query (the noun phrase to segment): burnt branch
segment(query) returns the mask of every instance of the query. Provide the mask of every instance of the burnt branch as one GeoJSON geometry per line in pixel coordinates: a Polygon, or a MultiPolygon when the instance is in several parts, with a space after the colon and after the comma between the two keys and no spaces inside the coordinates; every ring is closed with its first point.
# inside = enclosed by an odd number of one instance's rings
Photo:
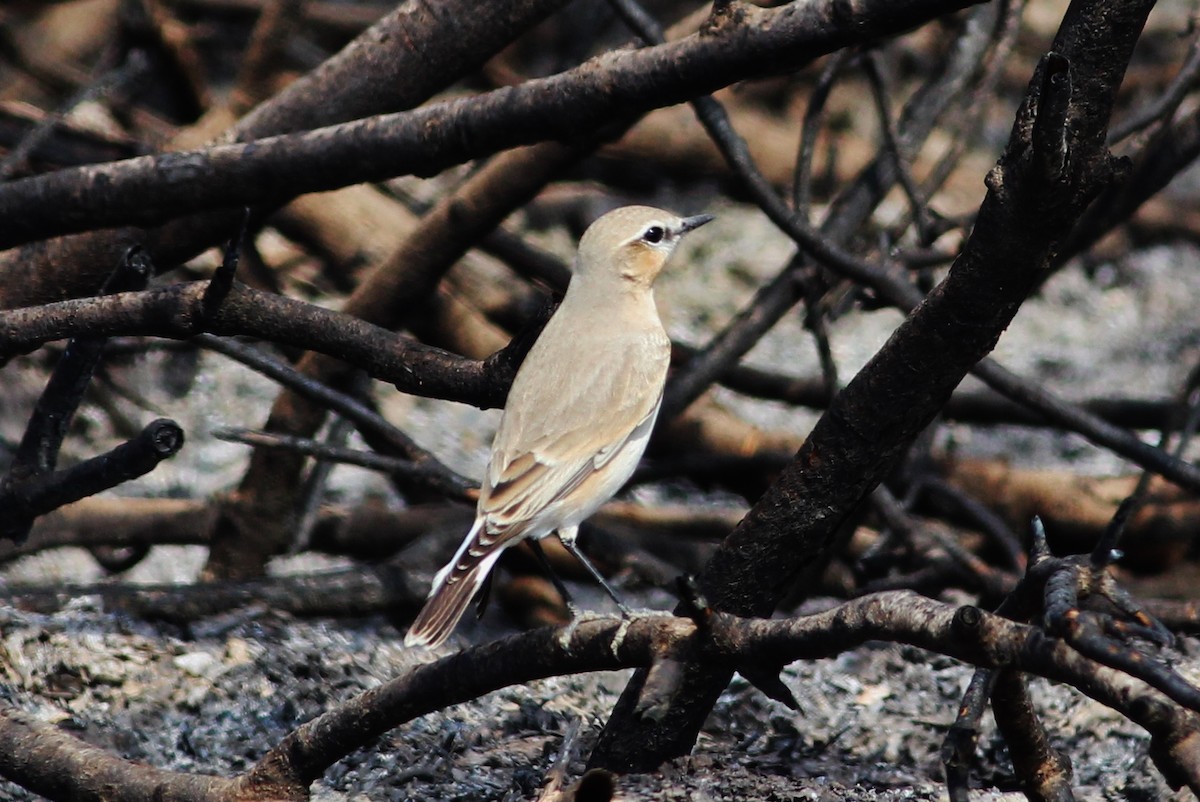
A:
{"type": "Polygon", "coordinates": [[[952,11],[973,4],[973,0],[909,0],[902,8],[883,0],[866,0],[850,8],[838,3],[764,10],[751,6],[729,7],[700,33],[676,42],[640,50],[608,52],[571,71],[470,98],[300,133],[269,137],[246,144],[232,144],[60,171],[0,186],[0,214],[7,222],[0,236],[0,248],[41,238],[106,226],[158,224],[183,214],[238,205],[273,204],[296,195],[408,174],[430,176],[453,164],[546,139],[577,140],[633,113],[678,103],[747,77],[793,70],[819,56],[857,42],[895,34],[952,11]]]}
{"type": "MultiPolygon", "coordinates": [[[[498,0],[482,6],[470,0],[447,0],[434,8],[420,2],[403,2],[335,55],[245,116],[225,135],[225,139],[247,141],[415,107],[479,65],[522,33],[564,5],[564,0],[498,0]]],[[[237,212],[231,210],[185,219],[163,229],[102,231],[34,244],[0,256],[0,264],[8,280],[0,284],[0,308],[24,306],[93,292],[105,275],[104,265],[112,264],[130,244],[143,244],[156,255],[160,268],[191,257],[222,238],[234,226],[237,212]]],[[[182,150],[213,135],[202,130],[181,132],[174,142],[182,150]]]]}
{"type": "Polygon", "coordinates": [[[1173,758],[1177,776],[1182,772],[1193,789],[1200,787],[1194,742],[1199,721],[1195,713],[1181,711],[1130,676],[1093,664],[1060,641],[1045,638],[1038,630],[969,607],[956,608],[905,591],[862,598],[813,616],[779,621],[744,620],[712,612],[699,625],[687,619],[658,616],[640,617],[628,622],[610,619],[586,621],[564,630],[542,629],[450,655],[359,696],[304,725],[279,744],[238,781],[243,790],[289,798],[321,775],[329,765],[399,724],[426,713],[509,685],[553,675],[661,664],[677,659],[694,659],[756,673],[755,666],[782,666],[795,660],[828,657],[872,639],[907,643],[981,666],[1021,670],[1071,684],[1142,725],[1173,758]]]}
{"type": "Polygon", "coordinates": [[[311,348],[352,363],[405,392],[464,402],[485,408],[501,406],[512,378],[510,365],[502,358],[476,362],[405,338],[355,318],[307,303],[256,290],[235,281],[216,310],[205,305],[208,282],[200,281],[141,292],[59,302],[43,306],[0,312],[0,354],[11,355],[32,350],[45,342],[78,335],[101,336],[136,334],[184,340],[206,332],[226,336],[247,335],[283,344],[311,348]]]}
{"type": "Polygon", "coordinates": [[[177,453],[184,443],[184,432],[173,420],[161,419],[149,423],[139,435],[107,452],[67,468],[17,481],[7,480],[0,488],[0,508],[4,511],[0,523],[0,535],[18,540],[23,539],[36,518],[65,505],[108,489],[146,474],[161,462],[177,453]]]}
{"type": "Polygon", "coordinates": [[[998,727],[1008,745],[1015,769],[1031,802],[1075,802],[1070,783],[1073,773],[1070,760],[1051,745],[1044,727],[1037,715],[1023,677],[1018,672],[1006,670],[998,672],[991,697],[992,705],[998,727]]]}
{"type": "Polygon", "coordinates": [[[204,802],[231,799],[232,781],[222,778],[163,771],[143,764],[123,760],[99,748],[89,745],[36,715],[4,704],[0,709],[0,774],[37,794],[52,800],[87,798],[118,799],[122,802],[204,802]]]}

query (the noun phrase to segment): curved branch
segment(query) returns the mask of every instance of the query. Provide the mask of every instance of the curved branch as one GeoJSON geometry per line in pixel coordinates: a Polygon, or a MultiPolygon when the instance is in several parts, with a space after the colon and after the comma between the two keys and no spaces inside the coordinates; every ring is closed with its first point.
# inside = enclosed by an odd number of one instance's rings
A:
{"type": "Polygon", "coordinates": [[[0,356],[26,352],[52,340],[82,335],[105,336],[132,334],[187,339],[205,332],[227,336],[245,335],[315,350],[358,365],[375,377],[395,385],[400,391],[491,408],[502,405],[515,369],[505,357],[475,361],[401,337],[389,331],[341,313],[285,297],[253,289],[236,281],[216,309],[205,307],[205,292],[210,282],[200,281],[152,290],[81,299],[0,312],[0,356]]]}
{"type": "MultiPolygon", "coordinates": [[[[482,4],[473,0],[405,1],[331,58],[249,113],[226,136],[243,141],[335,124],[372,115],[413,108],[474,69],[566,3],[562,0],[496,0],[482,4]]],[[[142,244],[153,253],[163,269],[185,260],[229,235],[238,212],[196,215],[157,230],[102,230],[33,245],[0,256],[0,270],[6,277],[0,284],[0,307],[11,308],[92,293],[129,244],[142,244]]],[[[190,148],[212,134],[201,124],[180,133],[171,144],[174,149],[190,148]]]]}
{"type": "Polygon", "coordinates": [[[752,620],[716,613],[703,619],[703,631],[690,619],[647,615],[624,623],[618,619],[589,620],[567,629],[542,629],[465,650],[418,667],[406,675],[364,693],[310,721],[290,734],[238,781],[242,794],[285,797],[288,789],[304,789],[336,761],[393,728],[416,717],[507,686],[556,675],[642,666],[689,658],[736,669],[744,664],[748,674],[758,675],[797,660],[829,657],[874,639],[910,644],[981,666],[1015,669],[1069,683],[1151,731],[1157,745],[1176,756],[1170,767],[1182,773],[1193,788],[1200,787],[1200,760],[1194,743],[1200,717],[1174,706],[1139,680],[1090,661],[1059,640],[1046,638],[1038,629],[969,607],[958,608],[904,590],[859,598],[820,614],[785,620],[752,620]]]}
{"type": "Polygon", "coordinates": [[[108,799],[123,802],[214,802],[227,799],[235,784],[228,779],[166,771],[120,758],[81,740],[28,712],[7,706],[0,709],[0,775],[39,795],[53,800],[82,799],[108,799]]]}
{"type": "Polygon", "coordinates": [[[424,714],[511,685],[563,674],[665,664],[686,658],[728,667],[771,685],[772,674],[791,661],[828,657],[875,639],[912,645],[980,666],[1019,670],[1070,684],[1150,731],[1156,762],[1170,780],[1200,789],[1199,716],[1172,704],[1135,677],[1099,665],[1037,629],[968,606],[959,608],[903,590],[863,597],[819,614],[784,620],[749,620],[715,612],[700,619],[702,626],[686,618],[646,615],[627,622],[612,618],[588,620],[568,629],[541,629],[469,649],[420,666],[398,678],[354,697],[291,732],[246,773],[230,780],[164,771],[125,761],[14,708],[0,709],[0,775],[52,799],[105,797],[119,802],[272,799],[306,801],[309,787],[332,764],[391,729],[424,714]]]}

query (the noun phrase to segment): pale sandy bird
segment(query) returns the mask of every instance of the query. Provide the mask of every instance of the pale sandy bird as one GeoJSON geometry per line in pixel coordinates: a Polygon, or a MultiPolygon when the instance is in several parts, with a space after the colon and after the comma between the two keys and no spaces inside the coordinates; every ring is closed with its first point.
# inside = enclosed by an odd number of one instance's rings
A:
{"type": "Polygon", "coordinates": [[[660,320],[652,292],[652,285],[683,235],[713,219],[709,214],[683,218],[651,207],[629,206],[605,214],[588,228],[580,242],[572,280],[562,302],[523,362],[511,387],[482,484],[475,523],[451,561],[437,573],[425,605],[405,637],[405,645],[438,646],[448,637],[504,549],[526,539],[540,539],[554,532],[622,607],[614,592],[575,545],[579,524],[620,489],[633,473],[645,449],[661,403],[671,345],[660,320]]]}

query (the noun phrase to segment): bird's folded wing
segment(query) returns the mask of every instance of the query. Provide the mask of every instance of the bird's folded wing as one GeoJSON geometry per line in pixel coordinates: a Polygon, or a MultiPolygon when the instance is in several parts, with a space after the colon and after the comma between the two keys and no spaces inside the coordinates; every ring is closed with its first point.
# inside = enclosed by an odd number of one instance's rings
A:
{"type": "Polygon", "coordinates": [[[599,450],[580,453],[559,461],[543,454],[524,454],[512,460],[506,459],[506,455],[494,453],[480,505],[488,524],[479,536],[480,545],[490,545],[491,540],[500,542],[523,535],[525,524],[551,505],[567,497],[608,464],[652,425],[657,406],[619,442],[609,444],[599,450]]]}
{"type": "Polygon", "coordinates": [[[665,348],[631,361],[617,349],[610,360],[589,361],[587,369],[572,366],[568,382],[543,373],[538,384],[515,382],[496,439],[481,493],[480,509],[500,540],[520,535],[518,531],[503,531],[528,521],[551,504],[562,499],[603,468],[651,426],[660,403],[669,354],[665,348]]]}

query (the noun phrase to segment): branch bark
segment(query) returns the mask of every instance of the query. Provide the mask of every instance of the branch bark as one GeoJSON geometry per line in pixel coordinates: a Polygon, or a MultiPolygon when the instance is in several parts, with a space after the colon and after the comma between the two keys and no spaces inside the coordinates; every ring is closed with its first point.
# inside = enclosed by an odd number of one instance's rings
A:
{"type": "Polygon", "coordinates": [[[89,745],[30,713],[6,705],[0,711],[0,774],[37,794],[53,800],[106,799],[124,802],[213,802],[227,798],[234,782],[224,778],[168,772],[138,763],[123,760],[99,748],[89,745]]]}
{"type": "Polygon", "coordinates": [[[39,238],[106,226],[161,223],[179,215],[234,206],[277,203],[295,195],[407,174],[432,175],[449,166],[517,146],[552,139],[568,141],[584,137],[620,118],[683,101],[748,77],[791,70],[840,47],[897,33],[971,4],[975,0],[912,0],[902,5],[886,0],[860,0],[856,3],[827,1],[816,4],[793,4],[769,11],[746,5],[725,5],[700,33],[659,47],[608,52],[564,73],[470,98],[299,133],[268,137],[246,144],[230,144],[60,171],[0,186],[0,217],[7,221],[0,233],[0,247],[9,247],[39,238]]]}
{"type": "Polygon", "coordinates": [[[491,408],[502,404],[516,367],[504,358],[475,361],[401,337],[389,331],[335,311],[250,288],[236,282],[216,306],[206,302],[207,281],[169,285],[156,290],[58,302],[42,306],[0,312],[0,357],[31,350],[43,343],[78,335],[108,336],[131,334],[187,339],[205,332],[227,336],[247,335],[280,343],[313,349],[350,362],[404,391],[491,408]]]}
{"type": "MultiPolygon", "coordinates": [[[[408,0],[369,29],[331,59],[249,114],[226,135],[225,139],[246,141],[414,107],[479,65],[522,33],[565,4],[565,0],[500,0],[483,4],[468,0],[448,0],[436,3],[408,0]]],[[[241,210],[190,217],[163,228],[147,231],[136,229],[105,230],[38,243],[0,255],[0,308],[11,308],[92,293],[129,245],[141,243],[153,254],[160,269],[182,261],[226,237],[235,227],[241,210]]]]}

